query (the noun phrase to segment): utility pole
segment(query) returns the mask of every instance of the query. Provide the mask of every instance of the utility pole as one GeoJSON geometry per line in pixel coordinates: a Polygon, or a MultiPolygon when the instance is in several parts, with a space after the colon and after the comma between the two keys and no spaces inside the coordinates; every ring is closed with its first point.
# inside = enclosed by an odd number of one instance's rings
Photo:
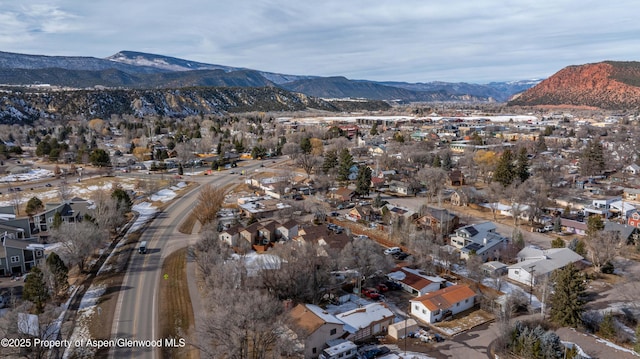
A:
{"type": "Polygon", "coordinates": [[[532,302],[533,290],[533,285],[535,269],[533,268],[537,265],[532,265],[529,267],[530,271],[530,301],[529,305],[531,306],[532,302]]]}

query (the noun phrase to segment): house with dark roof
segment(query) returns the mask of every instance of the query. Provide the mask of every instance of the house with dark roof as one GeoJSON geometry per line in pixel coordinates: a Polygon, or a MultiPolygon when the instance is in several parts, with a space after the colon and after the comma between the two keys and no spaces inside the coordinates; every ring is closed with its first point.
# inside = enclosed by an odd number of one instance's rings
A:
{"type": "Polygon", "coordinates": [[[450,244],[460,250],[461,259],[468,259],[471,254],[480,256],[485,261],[490,259],[499,257],[499,253],[509,241],[507,238],[495,232],[496,228],[495,224],[491,222],[485,222],[477,224],[472,224],[456,229],[454,233],[451,237],[450,244]]]}
{"type": "Polygon", "coordinates": [[[422,228],[427,228],[431,229],[436,233],[448,234],[459,225],[459,217],[445,209],[427,207],[422,213],[424,214],[415,221],[422,228]]]}
{"type": "Polygon", "coordinates": [[[341,187],[336,190],[332,193],[332,198],[342,201],[350,201],[354,198],[355,194],[355,191],[345,187],[341,187]]]}
{"type": "Polygon", "coordinates": [[[410,300],[410,312],[413,317],[425,323],[430,324],[440,321],[448,316],[455,315],[459,313],[472,308],[475,304],[475,298],[476,294],[468,285],[454,285],[418,297],[410,300]]]}
{"type": "Polygon", "coordinates": [[[292,330],[296,333],[298,340],[304,343],[304,358],[318,358],[322,350],[328,347],[327,342],[341,338],[345,335],[344,323],[333,315],[316,305],[308,304],[299,304],[288,312],[292,322],[292,330]]]}
{"type": "Polygon", "coordinates": [[[278,239],[283,240],[291,240],[298,235],[299,225],[296,220],[291,219],[284,223],[277,226],[276,231],[276,235],[278,239]]]}
{"type": "Polygon", "coordinates": [[[229,228],[225,229],[219,233],[219,237],[218,235],[219,240],[223,241],[227,243],[231,246],[237,246],[237,242],[240,237],[240,230],[243,229],[240,225],[236,225],[229,228]]]}

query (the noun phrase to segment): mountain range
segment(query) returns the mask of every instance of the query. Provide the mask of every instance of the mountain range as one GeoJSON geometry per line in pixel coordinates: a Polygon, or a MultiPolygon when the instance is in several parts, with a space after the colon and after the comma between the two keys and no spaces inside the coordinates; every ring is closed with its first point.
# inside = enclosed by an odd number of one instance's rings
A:
{"type": "Polygon", "coordinates": [[[325,98],[363,98],[377,100],[390,100],[407,102],[442,101],[503,102],[534,85],[540,81],[496,82],[480,84],[435,82],[425,83],[383,82],[348,79],[344,77],[327,77],[281,74],[250,69],[203,63],[166,56],[129,51],[122,51],[106,58],[32,55],[0,52],[0,83],[6,85],[25,85],[42,84],[78,88],[89,88],[99,86],[114,88],[159,89],[190,87],[277,87],[311,96],[325,98]]]}

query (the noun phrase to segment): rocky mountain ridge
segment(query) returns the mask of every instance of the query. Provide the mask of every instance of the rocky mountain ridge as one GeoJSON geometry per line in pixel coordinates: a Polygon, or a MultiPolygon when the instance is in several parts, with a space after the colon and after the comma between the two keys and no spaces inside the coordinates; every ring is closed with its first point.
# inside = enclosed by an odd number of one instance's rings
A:
{"type": "Polygon", "coordinates": [[[585,106],[613,110],[640,108],[640,62],[623,62],[607,61],[604,62],[572,66],[568,66],[510,101],[508,105],[533,106],[543,106],[547,105],[562,106],[585,106]]]}
{"type": "Polygon", "coordinates": [[[303,111],[312,109],[334,112],[372,110],[386,110],[391,107],[386,103],[381,101],[330,102],[273,87],[249,88],[227,87],[215,87],[204,88],[189,88],[154,90],[136,90],[126,89],[59,91],[41,91],[17,89],[6,89],[0,93],[0,124],[30,124],[41,118],[54,120],[77,119],[108,118],[112,115],[129,115],[140,117],[152,115],[157,116],[178,117],[259,111],[303,111]]]}

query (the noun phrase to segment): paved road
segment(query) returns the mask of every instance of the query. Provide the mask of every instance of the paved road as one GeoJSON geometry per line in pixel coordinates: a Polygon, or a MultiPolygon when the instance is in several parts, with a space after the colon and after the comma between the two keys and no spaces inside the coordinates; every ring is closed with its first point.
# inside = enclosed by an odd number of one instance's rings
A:
{"type": "MultiPolygon", "coordinates": [[[[157,286],[162,276],[161,269],[163,259],[174,251],[187,245],[197,239],[196,235],[186,236],[177,232],[178,226],[189,213],[191,208],[196,201],[199,190],[195,189],[173,203],[165,210],[158,215],[141,236],[140,241],[147,241],[148,251],[146,255],[132,253],[127,273],[124,278],[116,307],[112,329],[112,339],[119,338],[125,338],[133,340],[156,340],[161,339],[158,330],[158,295],[157,286]]],[[[141,347],[139,348],[112,348],[110,353],[112,358],[152,358],[159,357],[159,349],[141,347]]],[[[224,186],[230,183],[237,183],[239,179],[244,177],[228,172],[222,172],[209,176],[196,177],[200,181],[217,186],[224,186]]],[[[259,162],[250,162],[242,168],[249,172],[259,168],[259,162]]]]}

